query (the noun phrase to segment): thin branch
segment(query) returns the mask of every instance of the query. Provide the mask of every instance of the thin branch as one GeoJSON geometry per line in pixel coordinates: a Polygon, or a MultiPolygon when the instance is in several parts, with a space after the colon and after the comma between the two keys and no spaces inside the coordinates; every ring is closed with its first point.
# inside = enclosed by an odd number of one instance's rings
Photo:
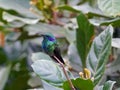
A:
{"type": "Polygon", "coordinates": [[[55,24],[62,26],[66,25],[64,23],[57,20],[58,18],[58,14],[54,9],[53,11],[53,18],[52,22],[55,24]]]}
{"type": "Polygon", "coordinates": [[[61,61],[55,56],[53,56],[59,63],[63,69],[63,71],[67,79],[72,90],[76,90],[73,85],[65,69],[63,63],[61,63],[61,61]]]}

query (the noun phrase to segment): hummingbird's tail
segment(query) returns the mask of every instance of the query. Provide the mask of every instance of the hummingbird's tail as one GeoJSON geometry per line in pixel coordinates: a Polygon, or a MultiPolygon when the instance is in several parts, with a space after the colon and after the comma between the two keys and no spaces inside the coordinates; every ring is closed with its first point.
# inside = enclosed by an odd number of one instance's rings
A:
{"type": "Polygon", "coordinates": [[[54,55],[50,57],[53,58],[56,61],[58,62],[55,57],[57,57],[57,59],[59,59],[61,61],[61,63],[65,64],[64,60],[63,60],[62,56],[61,56],[60,49],[58,47],[55,48],[55,50],[54,50],[54,55]],[[54,56],[56,56],[54,57],[54,56]]]}
{"type": "MultiPolygon", "coordinates": [[[[56,55],[57,59],[59,59],[61,63],[65,64],[65,63],[62,57],[57,57],[56,55]]],[[[59,63],[54,56],[51,56],[51,58],[55,61],[59,63]]]]}

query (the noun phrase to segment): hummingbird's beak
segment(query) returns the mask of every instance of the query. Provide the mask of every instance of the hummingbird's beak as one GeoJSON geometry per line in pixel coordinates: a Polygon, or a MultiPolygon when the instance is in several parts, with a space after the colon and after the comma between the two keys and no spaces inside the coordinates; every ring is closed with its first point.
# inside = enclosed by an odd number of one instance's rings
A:
{"type": "Polygon", "coordinates": [[[40,34],[42,38],[43,37],[46,36],[44,34],[40,34]]]}
{"type": "Polygon", "coordinates": [[[41,36],[43,36],[43,34],[38,34],[41,36]]]}
{"type": "Polygon", "coordinates": [[[44,35],[45,34],[38,33],[36,34],[40,36],[38,37],[43,37],[44,35]]]}

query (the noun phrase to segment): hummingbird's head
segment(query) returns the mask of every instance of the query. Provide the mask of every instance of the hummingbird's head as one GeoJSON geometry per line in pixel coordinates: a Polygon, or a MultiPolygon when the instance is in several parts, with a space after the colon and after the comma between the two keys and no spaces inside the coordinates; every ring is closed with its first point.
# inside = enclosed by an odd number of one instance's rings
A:
{"type": "Polygon", "coordinates": [[[49,33],[45,34],[42,34],[44,40],[55,41],[56,41],[56,39],[53,34],[49,33]]]}

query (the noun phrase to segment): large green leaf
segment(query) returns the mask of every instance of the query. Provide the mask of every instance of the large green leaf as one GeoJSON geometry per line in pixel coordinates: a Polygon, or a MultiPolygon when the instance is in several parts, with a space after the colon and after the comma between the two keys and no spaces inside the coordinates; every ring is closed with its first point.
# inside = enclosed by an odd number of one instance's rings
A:
{"type": "MultiPolygon", "coordinates": [[[[77,78],[76,80],[72,80],[72,82],[74,86],[76,89],[77,90],[93,90],[94,84],[93,86],[93,82],[89,79],[86,80],[81,78],[77,78]]],[[[70,86],[69,85],[68,81],[66,81],[63,85],[64,90],[71,90],[70,86]]]]}
{"type": "Polygon", "coordinates": [[[93,25],[89,23],[88,19],[86,18],[84,14],[80,13],[80,14],[77,18],[78,28],[76,32],[76,39],[78,52],[82,61],[83,67],[86,67],[86,58],[90,48],[94,34],[94,26],[93,25]]]}
{"type": "Polygon", "coordinates": [[[43,60],[39,60],[35,61],[32,65],[32,69],[33,67],[34,72],[38,74],[42,80],[44,80],[48,83],[54,86],[61,87],[64,81],[66,81],[66,78],[61,68],[57,66],[54,62],[47,60],[41,59],[43,60]]]}
{"type": "Polygon", "coordinates": [[[88,55],[86,65],[87,63],[87,68],[91,71],[94,78],[95,78],[94,83],[96,85],[98,83],[102,76],[104,72],[106,63],[111,50],[111,43],[113,30],[112,26],[108,26],[100,35],[95,38],[92,44],[90,51],[88,55]]]}
{"type": "Polygon", "coordinates": [[[120,0],[98,0],[98,6],[104,13],[105,14],[109,16],[116,16],[120,15],[120,0]]]}

